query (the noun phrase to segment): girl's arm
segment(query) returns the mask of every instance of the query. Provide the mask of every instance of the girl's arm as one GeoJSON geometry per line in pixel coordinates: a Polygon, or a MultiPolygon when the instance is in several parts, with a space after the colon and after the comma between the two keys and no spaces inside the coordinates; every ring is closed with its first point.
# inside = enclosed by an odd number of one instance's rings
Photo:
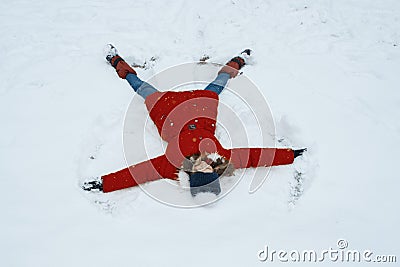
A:
{"type": "Polygon", "coordinates": [[[265,166],[263,167],[289,164],[293,163],[294,159],[294,153],[292,149],[282,148],[235,148],[230,150],[231,155],[230,156],[231,162],[235,168],[241,168],[258,167],[265,166]]]}
{"type": "Polygon", "coordinates": [[[158,157],[139,163],[123,169],[119,171],[102,176],[103,192],[110,192],[131,187],[150,181],[166,178],[173,179],[177,179],[177,171],[176,167],[171,164],[164,155],[158,157]]]}

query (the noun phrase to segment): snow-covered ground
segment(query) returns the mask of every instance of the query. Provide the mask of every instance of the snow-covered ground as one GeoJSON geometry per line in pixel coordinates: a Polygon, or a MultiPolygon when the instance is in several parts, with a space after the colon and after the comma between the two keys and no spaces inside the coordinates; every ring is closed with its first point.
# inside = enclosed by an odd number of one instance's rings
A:
{"type": "MultiPolygon", "coordinates": [[[[398,189],[400,185],[398,171],[400,144],[400,2],[395,0],[247,1],[232,0],[212,1],[130,1],[126,0],[58,1],[43,0],[31,1],[4,1],[0,13],[0,110],[2,125],[0,144],[0,184],[1,188],[0,251],[2,266],[244,266],[281,265],[280,261],[262,262],[256,256],[266,245],[275,250],[318,250],[337,248],[337,239],[347,239],[350,249],[371,250],[377,255],[396,255],[399,251],[398,189]],[[142,62],[156,59],[147,70],[137,69],[143,80],[175,64],[196,61],[207,54],[213,62],[222,63],[247,46],[255,50],[255,63],[244,68],[244,73],[257,85],[267,99],[275,119],[278,136],[286,138],[281,144],[310,148],[305,158],[296,161],[297,169],[305,166],[308,172],[300,187],[304,194],[293,200],[294,166],[275,167],[261,188],[254,194],[248,193],[252,169],[229,195],[213,205],[194,209],[175,208],[159,203],[137,188],[117,192],[96,201],[78,187],[83,175],[104,174],[126,166],[123,149],[123,121],[130,102],[140,102],[126,82],[119,79],[102,57],[103,44],[114,43],[129,62],[142,62]]],[[[143,105],[137,108],[137,132],[142,134],[144,126],[151,134],[154,129],[145,125],[146,111],[143,105]]],[[[138,148],[137,160],[144,160],[145,153],[138,148]]],[[[319,265],[341,265],[327,260],[319,265]]]]}

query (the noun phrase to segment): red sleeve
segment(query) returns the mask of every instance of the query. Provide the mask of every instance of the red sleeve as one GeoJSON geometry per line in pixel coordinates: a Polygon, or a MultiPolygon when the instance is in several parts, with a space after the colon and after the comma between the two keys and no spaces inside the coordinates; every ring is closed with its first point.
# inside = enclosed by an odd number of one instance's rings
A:
{"type": "Polygon", "coordinates": [[[103,192],[110,192],[131,187],[150,181],[152,181],[164,178],[175,179],[177,178],[177,171],[176,167],[171,164],[164,155],[158,157],[133,165],[129,167],[113,173],[102,176],[103,186],[103,192]]]}
{"type": "Polygon", "coordinates": [[[289,164],[293,163],[294,159],[294,155],[293,150],[284,148],[235,148],[230,150],[231,154],[230,158],[235,168],[247,168],[251,167],[272,166],[289,164]]]}

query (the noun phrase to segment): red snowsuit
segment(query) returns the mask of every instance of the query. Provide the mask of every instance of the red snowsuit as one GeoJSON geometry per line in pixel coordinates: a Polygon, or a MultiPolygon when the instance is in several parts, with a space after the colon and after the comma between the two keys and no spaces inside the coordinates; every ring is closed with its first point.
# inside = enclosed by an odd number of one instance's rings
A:
{"type": "Polygon", "coordinates": [[[206,152],[211,153],[218,153],[231,161],[235,168],[242,168],[291,164],[294,159],[294,152],[290,149],[260,148],[241,148],[227,149],[223,148],[215,136],[216,118],[219,98],[215,92],[204,90],[196,90],[181,92],[157,92],[150,95],[146,98],[145,103],[151,118],[154,122],[163,140],[168,142],[165,154],[155,158],[142,162],[108,175],[102,176],[104,193],[135,186],[139,184],[164,178],[177,179],[178,168],[180,168],[185,157],[198,153],[206,152]]]}

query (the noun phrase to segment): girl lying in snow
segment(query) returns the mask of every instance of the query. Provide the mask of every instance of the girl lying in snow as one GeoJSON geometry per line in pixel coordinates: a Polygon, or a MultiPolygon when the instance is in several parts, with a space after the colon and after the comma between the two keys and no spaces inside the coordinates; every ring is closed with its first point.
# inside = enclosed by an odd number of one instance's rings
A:
{"type": "Polygon", "coordinates": [[[179,169],[189,173],[190,188],[193,196],[200,192],[211,192],[217,195],[220,193],[219,177],[223,175],[232,175],[235,168],[243,168],[291,164],[297,156],[301,156],[306,149],[295,150],[283,148],[242,148],[224,149],[215,136],[216,121],[219,95],[223,90],[229,79],[237,76],[239,71],[246,63],[251,53],[251,49],[246,49],[239,55],[233,58],[219,71],[216,79],[203,90],[196,90],[180,92],[160,92],[151,85],[139,79],[136,72],[121,57],[114,46],[108,45],[106,59],[115,70],[120,78],[126,79],[136,93],[143,97],[150,116],[155,124],[162,139],[168,142],[165,154],[106,175],[94,180],[83,183],[83,189],[89,191],[95,190],[105,192],[110,192],[135,186],[139,184],[164,178],[177,180],[179,169]]]}

